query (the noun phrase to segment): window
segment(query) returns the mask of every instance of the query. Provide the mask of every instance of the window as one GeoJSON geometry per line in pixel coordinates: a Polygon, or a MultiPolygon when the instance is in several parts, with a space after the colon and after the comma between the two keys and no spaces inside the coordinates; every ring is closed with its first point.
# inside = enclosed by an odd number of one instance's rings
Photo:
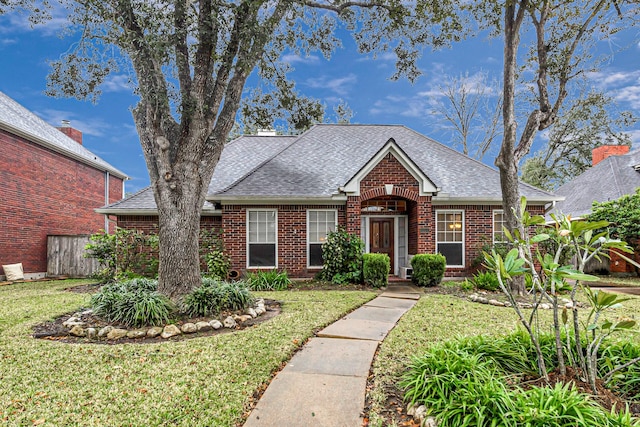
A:
{"type": "Polygon", "coordinates": [[[436,251],[445,256],[448,266],[453,266],[464,267],[464,228],[463,211],[440,211],[436,213],[436,251]]]}
{"type": "Polygon", "coordinates": [[[337,211],[333,210],[308,210],[307,233],[308,246],[307,251],[308,267],[322,267],[323,263],[322,252],[322,245],[326,240],[328,233],[336,230],[337,220],[337,211]]]}
{"type": "Polygon", "coordinates": [[[505,234],[504,236],[503,228],[506,224],[503,210],[493,210],[493,243],[501,243],[506,241],[505,234]]]}
{"type": "Polygon", "coordinates": [[[247,230],[248,258],[247,263],[248,267],[266,267],[277,268],[277,212],[274,210],[247,210],[247,230]]]}

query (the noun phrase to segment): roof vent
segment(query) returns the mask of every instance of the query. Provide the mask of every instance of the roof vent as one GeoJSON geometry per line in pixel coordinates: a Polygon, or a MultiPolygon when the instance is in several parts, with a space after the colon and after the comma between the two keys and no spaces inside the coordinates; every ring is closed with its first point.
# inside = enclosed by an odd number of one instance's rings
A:
{"type": "Polygon", "coordinates": [[[257,133],[258,136],[277,136],[277,133],[275,129],[259,129],[257,133]]]}

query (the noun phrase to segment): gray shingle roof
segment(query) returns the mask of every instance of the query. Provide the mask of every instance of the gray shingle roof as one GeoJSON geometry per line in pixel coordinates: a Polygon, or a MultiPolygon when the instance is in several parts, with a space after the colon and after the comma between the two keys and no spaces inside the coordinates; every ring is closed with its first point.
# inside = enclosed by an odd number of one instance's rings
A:
{"type": "MultiPolygon", "coordinates": [[[[209,187],[208,200],[213,201],[223,200],[280,199],[284,201],[292,199],[329,199],[339,193],[339,189],[350,180],[392,139],[415,164],[441,191],[433,200],[447,202],[498,202],[502,200],[498,171],[406,127],[397,125],[348,125],[324,124],[315,126],[300,136],[244,136],[226,145],[209,187]]],[[[156,209],[151,191],[144,190],[103,210],[115,213],[124,209],[156,209]]],[[[554,195],[526,184],[521,184],[520,192],[530,200],[540,203],[558,200],[554,195]]]]}
{"type": "Polygon", "coordinates": [[[53,150],[103,171],[107,171],[116,176],[127,179],[127,175],[117,169],[78,143],[47,123],[2,92],[0,92],[0,128],[38,144],[45,146],[53,150]]]}
{"type": "Polygon", "coordinates": [[[557,189],[557,194],[565,196],[565,200],[557,203],[552,212],[569,214],[575,217],[581,217],[591,212],[591,208],[594,201],[603,202],[617,199],[626,194],[632,194],[640,185],[640,171],[636,169],[640,164],[640,148],[620,156],[610,156],[567,183],[557,189]]]}

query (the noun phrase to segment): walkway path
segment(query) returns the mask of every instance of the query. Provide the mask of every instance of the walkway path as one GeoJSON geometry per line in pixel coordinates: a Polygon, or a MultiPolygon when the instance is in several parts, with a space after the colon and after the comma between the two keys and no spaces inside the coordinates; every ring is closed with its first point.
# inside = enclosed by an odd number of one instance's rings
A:
{"type": "Polygon", "coordinates": [[[378,345],[386,336],[403,314],[415,305],[420,296],[419,290],[411,286],[391,284],[384,293],[322,330],[303,347],[275,377],[250,415],[243,427],[285,427],[292,426],[358,427],[362,425],[361,415],[364,408],[366,383],[373,357],[378,345]]]}

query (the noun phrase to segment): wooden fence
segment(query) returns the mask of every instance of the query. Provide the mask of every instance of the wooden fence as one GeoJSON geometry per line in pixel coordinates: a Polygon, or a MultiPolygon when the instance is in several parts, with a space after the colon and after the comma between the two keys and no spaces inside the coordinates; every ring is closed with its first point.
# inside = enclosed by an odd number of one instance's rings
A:
{"type": "Polygon", "coordinates": [[[47,245],[47,277],[63,276],[72,277],[87,277],[98,271],[101,268],[99,264],[94,258],[84,258],[85,246],[90,242],[89,235],[49,235],[47,245]]]}

